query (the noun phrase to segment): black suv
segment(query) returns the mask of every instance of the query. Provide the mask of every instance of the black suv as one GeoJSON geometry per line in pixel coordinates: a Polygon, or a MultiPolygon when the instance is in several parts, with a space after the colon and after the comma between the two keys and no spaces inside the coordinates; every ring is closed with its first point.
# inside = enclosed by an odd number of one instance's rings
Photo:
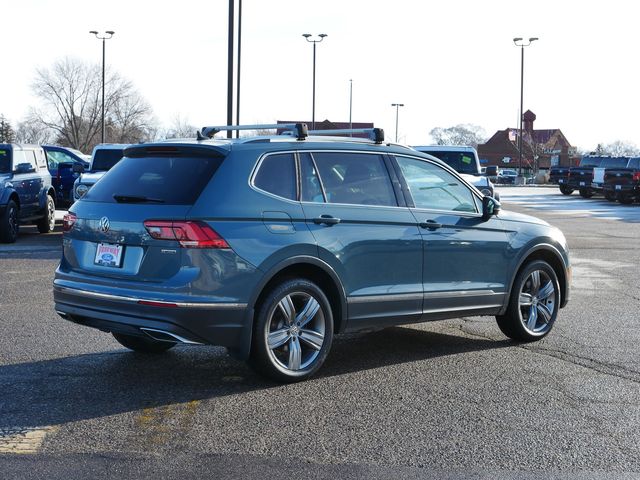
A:
{"type": "Polygon", "coordinates": [[[53,230],[55,225],[55,194],[44,151],[39,145],[0,144],[0,241],[7,243],[16,242],[20,223],[35,223],[40,233],[47,233],[53,230]]]}

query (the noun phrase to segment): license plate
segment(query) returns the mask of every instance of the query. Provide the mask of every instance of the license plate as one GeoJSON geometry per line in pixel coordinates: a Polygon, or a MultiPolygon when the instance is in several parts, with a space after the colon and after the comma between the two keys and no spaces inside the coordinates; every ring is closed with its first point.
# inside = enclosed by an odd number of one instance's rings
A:
{"type": "Polygon", "coordinates": [[[585,182],[584,181],[580,181],[582,182],[579,182],[580,187],[581,186],[585,186],[585,182]]]}
{"type": "Polygon", "coordinates": [[[123,249],[123,245],[114,244],[98,243],[94,263],[98,265],[109,267],[120,267],[123,249]]]}
{"type": "Polygon", "coordinates": [[[558,182],[560,183],[564,183],[564,179],[559,179],[558,182]]]}
{"type": "Polygon", "coordinates": [[[623,186],[619,185],[615,185],[615,189],[617,190],[621,190],[621,187],[623,186]]]}

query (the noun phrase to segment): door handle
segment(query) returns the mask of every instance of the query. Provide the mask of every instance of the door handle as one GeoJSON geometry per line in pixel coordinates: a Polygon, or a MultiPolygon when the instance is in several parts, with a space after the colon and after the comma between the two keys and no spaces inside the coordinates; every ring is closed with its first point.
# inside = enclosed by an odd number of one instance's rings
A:
{"type": "Polygon", "coordinates": [[[421,228],[431,230],[435,230],[442,227],[442,224],[438,223],[433,220],[429,220],[421,222],[420,221],[419,225],[421,228]]]}
{"type": "Polygon", "coordinates": [[[323,224],[330,226],[340,223],[341,219],[328,215],[322,215],[313,219],[313,222],[318,225],[323,224]]]}

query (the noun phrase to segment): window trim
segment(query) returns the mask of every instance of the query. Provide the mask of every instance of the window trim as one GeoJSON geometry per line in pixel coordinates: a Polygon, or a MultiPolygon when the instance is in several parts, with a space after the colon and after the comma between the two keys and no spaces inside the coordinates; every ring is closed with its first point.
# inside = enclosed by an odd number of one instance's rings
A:
{"type": "Polygon", "coordinates": [[[249,187],[259,193],[264,194],[273,198],[291,203],[300,203],[300,189],[298,188],[299,178],[299,170],[297,150],[276,150],[278,151],[266,152],[261,155],[255,165],[249,177],[248,182],[249,187]],[[255,184],[255,181],[257,174],[261,167],[264,160],[270,156],[277,155],[281,155],[284,154],[293,154],[295,175],[296,195],[294,200],[284,197],[275,194],[262,189],[255,184]]]}
{"type": "Polygon", "coordinates": [[[478,208],[478,201],[482,202],[482,196],[475,186],[472,185],[464,179],[454,170],[446,164],[426,158],[418,157],[410,155],[396,154],[390,154],[392,162],[401,182],[403,192],[406,198],[408,208],[424,211],[468,217],[482,217],[482,212],[478,208]],[[476,212],[465,212],[453,210],[443,210],[416,206],[415,202],[409,188],[401,168],[397,160],[398,157],[407,158],[413,160],[421,161],[437,167],[441,168],[449,173],[459,180],[465,186],[469,189],[475,201],[473,202],[476,212]]]}

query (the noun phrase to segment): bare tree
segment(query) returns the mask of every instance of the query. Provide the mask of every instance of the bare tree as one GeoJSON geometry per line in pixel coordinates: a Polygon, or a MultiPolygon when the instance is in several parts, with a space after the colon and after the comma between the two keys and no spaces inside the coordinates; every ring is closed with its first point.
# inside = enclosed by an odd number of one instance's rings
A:
{"type": "Polygon", "coordinates": [[[603,145],[598,145],[601,149],[603,154],[607,155],[618,156],[636,156],[640,155],[640,149],[634,144],[630,142],[626,142],[618,140],[609,144],[603,145]]]}
{"type": "Polygon", "coordinates": [[[197,132],[198,128],[191,124],[187,118],[183,118],[178,114],[174,116],[170,125],[166,130],[162,132],[160,136],[164,138],[190,138],[195,137],[197,132]]]}
{"type": "Polygon", "coordinates": [[[42,144],[53,143],[56,141],[57,133],[53,130],[43,125],[39,119],[33,116],[33,112],[29,112],[31,113],[22,121],[17,125],[16,134],[16,142],[28,144],[42,144]]]}
{"type": "MultiPolygon", "coordinates": [[[[32,111],[32,116],[45,128],[55,131],[57,143],[89,152],[100,140],[101,124],[101,96],[102,90],[101,71],[98,65],[91,65],[76,59],[67,57],[53,64],[51,68],[38,69],[32,87],[35,94],[42,102],[41,107],[32,111]]],[[[131,143],[147,140],[154,128],[151,108],[135,89],[132,84],[115,73],[110,72],[105,82],[105,142],[131,143]]]]}
{"type": "Polygon", "coordinates": [[[476,148],[478,144],[486,141],[486,133],[482,128],[476,125],[468,124],[458,124],[458,125],[446,128],[436,127],[429,132],[431,136],[437,145],[460,145],[471,146],[476,148]]]}
{"type": "Polygon", "coordinates": [[[0,114],[0,143],[12,143],[15,139],[15,132],[12,127],[10,122],[9,122],[4,115],[0,114]]]}

